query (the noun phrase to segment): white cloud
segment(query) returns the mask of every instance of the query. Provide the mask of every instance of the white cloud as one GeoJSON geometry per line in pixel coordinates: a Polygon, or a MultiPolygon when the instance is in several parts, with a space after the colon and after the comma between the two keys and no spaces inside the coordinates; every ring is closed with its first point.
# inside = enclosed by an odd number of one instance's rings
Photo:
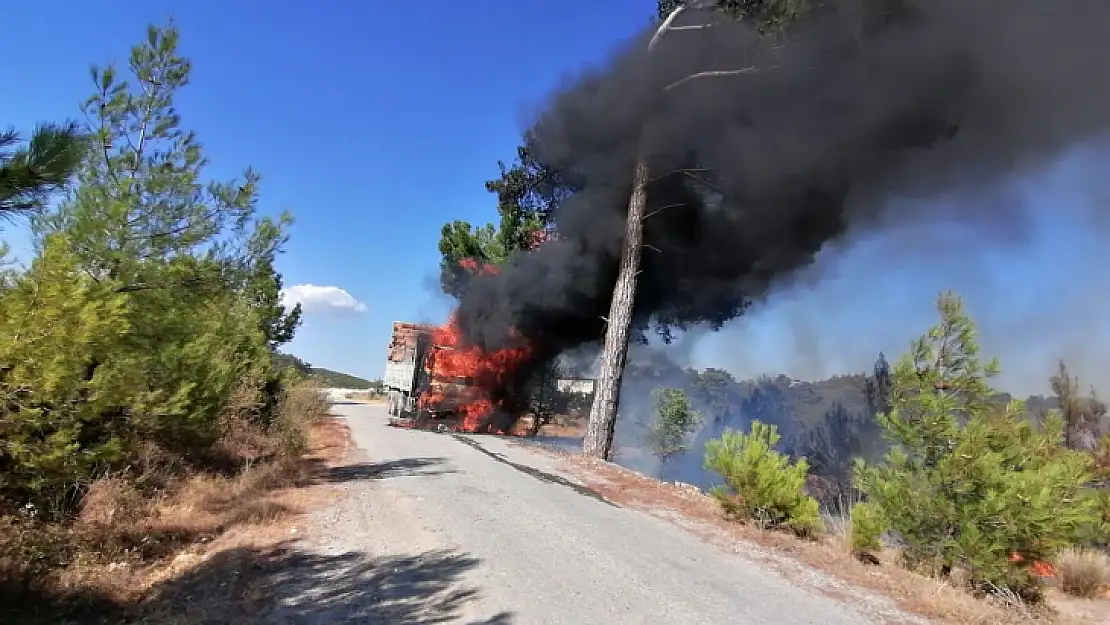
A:
{"type": "Polygon", "coordinates": [[[302,305],[302,310],[307,313],[350,312],[360,313],[367,310],[366,305],[356,299],[345,290],[336,286],[321,286],[309,284],[294,285],[283,289],[281,304],[287,308],[291,308],[298,303],[302,305]]]}

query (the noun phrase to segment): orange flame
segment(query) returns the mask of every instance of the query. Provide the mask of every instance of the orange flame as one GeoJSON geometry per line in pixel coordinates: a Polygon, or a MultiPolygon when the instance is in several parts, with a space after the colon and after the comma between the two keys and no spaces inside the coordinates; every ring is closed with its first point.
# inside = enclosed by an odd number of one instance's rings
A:
{"type": "Polygon", "coordinates": [[[533,250],[545,244],[558,238],[557,232],[553,226],[546,226],[533,232],[528,243],[528,249],[533,250]]]}
{"type": "MultiPolygon", "coordinates": [[[[432,351],[428,359],[428,368],[432,382],[431,389],[419,400],[420,408],[453,408],[459,417],[455,430],[465,432],[504,433],[487,424],[487,418],[499,407],[491,395],[492,391],[503,387],[504,379],[529,357],[530,353],[526,347],[504,349],[487,354],[476,346],[465,344],[453,312],[448,323],[434,330],[431,337],[432,351]]],[[[495,275],[500,270],[498,266],[471,258],[462,258],[458,263],[460,267],[475,275],[495,275]]]]}
{"type": "MultiPolygon", "coordinates": [[[[1043,578],[1051,578],[1055,576],[1055,568],[1051,563],[1034,559],[1030,565],[1030,569],[1035,576],[1043,578]]],[[[1026,558],[1018,552],[1012,552],[1008,559],[1011,562],[1017,564],[1025,562],[1026,558]]]]}
{"type": "Polygon", "coordinates": [[[463,258],[458,261],[459,266],[468,271],[475,274],[488,275],[492,275],[498,273],[498,266],[491,264],[477,261],[475,258],[463,258]]]}
{"type": "Polygon", "coordinates": [[[491,431],[485,420],[498,406],[491,396],[493,390],[502,387],[506,376],[511,374],[529,355],[528,348],[508,348],[488,353],[475,346],[468,345],[463,341],[456,317],[453,313],[448,323],[435,329],[432,334],[433,351],[428,360],[428,366],[433,383],[431,390],[420,399],[421,408],[429,408],[446,405],[453,406],[460,418],[456,430],[466,432],[491,431]]]}

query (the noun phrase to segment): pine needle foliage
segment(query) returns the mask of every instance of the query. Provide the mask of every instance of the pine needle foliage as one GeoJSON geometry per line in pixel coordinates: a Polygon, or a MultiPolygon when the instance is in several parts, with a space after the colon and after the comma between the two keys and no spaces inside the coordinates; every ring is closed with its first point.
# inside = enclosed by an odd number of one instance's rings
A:
{"type": "Polygon", "coordinates": [[[710,491],[719,502],[728,516],[741,520],[752,520],[764,529],[778,528],[787,529],[799,535],[811,536],[823,531],[818,502],[804,492],[808,464],[804,458],[792,462],[787,455],[774,450],[780,438],[775,425],[764,424],[757,420],[752,422],[749,434],[729,429],[719,438],[706,443],[705,468],[723,477],[725,484],[710,491]]]}
{"type": "Polygon", "coordinates": [[[23,137],[13,128],[0,133],[0,217],[12,217],[42,208],[50,196],[65,187],[82,160],[87,146],[84,135],[76,124],[43,124],[34,130],[29,141],[23,142],[23,137]]]}
{"type": "Polygon", "coordinates": [[[892,409],[878,418],[893,446],[883,464],[869,466],[858,460],[855,472],[857,485],[888,527],[900,537],[908,566],[944,577],[958,568],[976,591],[989,592],[1006,589],[1032,602],[1041,599],[1041,585],[1034,565],[1051,560],[1058,551],[1077,542],[1096,518],[1098,504],[1091,487],[1091,456],[1063,448],[1063,422],[1052,414],[1040,429],[1027,419],[1022,402],[1013,402],[1001,409],[991,405],[989,380],[1000,371],[997,361],[981,362],[975,328],[958,296],[948,291],[937,298],[938,323],[914,343],[894,369],[892,409]]]}
{"type": "Polygon", "coordinates": [[[253,397],[247,416],[259,428],[280,428],[288,418],[275,409],[289,381],[274,363],[275,349],[291,339],[300,321],[299,307],[287,312],[280,301],[282,283],[274,262],[286,242],[290,217],[268,218],[257,215],[259,176],[248,169],[240,179],[210,181],[203,147],[195,133],[182,127],[176,96],[189,82],[191,63],[179,55],[176,26],[149,27],[145,39],[133,47],[124,72],[112,65],[91,70],[95,91],[83,105],[86,128],[42,128],[25,148],[11,149],[13,134],[0,136],[0,211],[29,209],[72,178],[73,184],[55,209],[37,214],[31,222],[38,254],[27,271],[9,274],[0,286],[0,515],[18,506],[60,519],[74,510],[88,484],[107,473],[134,472],[151,446],[180,463],[202,464],[214,454],[234,394],[253,397]]]}
{"type": "Polygon", "coordinates": [[[653,408],[653,418],[646,435],[646,443],[651,451],[660,461],[660,472],[670,458],[687,451],[687,438],[697,427],[701,420],[700,414],[694,410],[687,396],[679,388],[660,388],[652,393],[653,408]]]}

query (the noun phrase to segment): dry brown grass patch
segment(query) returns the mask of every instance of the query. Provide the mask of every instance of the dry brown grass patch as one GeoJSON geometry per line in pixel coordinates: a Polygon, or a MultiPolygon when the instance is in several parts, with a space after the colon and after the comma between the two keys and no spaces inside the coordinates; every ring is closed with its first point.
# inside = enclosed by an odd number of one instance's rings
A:
{"type": "Polygon", "coordinates": [[[1089,599],[1098,597],[1104,592],[1110,589],[1110,556],[1100,550],[1073,548],[1062,551],[1055,561],[1056,577],[1061,591],[1072,596],[1089,599]]]}
{"type": "Polygon", "coordinates": [[[77,527],[109,527],[121,524],[128,524],[143,513],[150,504],[132,482],[121,476],[110,476],[97,481],[90,485],[80,507],[76,520],[77,527]]]}
{"type": "Polygon", "coordinates": [[[586,428],[586,420],[582,419],[573,420],[567,419],[563,419],[542,426],[540,431],[541,435],[555,437],[575,438],[583,436],[586,428]]]}

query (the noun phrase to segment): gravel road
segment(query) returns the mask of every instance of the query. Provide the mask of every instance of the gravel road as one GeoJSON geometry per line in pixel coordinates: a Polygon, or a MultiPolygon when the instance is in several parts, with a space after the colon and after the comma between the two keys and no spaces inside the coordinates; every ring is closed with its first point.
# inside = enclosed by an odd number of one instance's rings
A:
{"type": "Polygon", "coordinates": [[[384,406],[336,405],[334,412],[347,420],[364,461],[334,470],[333,480],[341,487],[336,501],[310,519],[303,545],[307,570],[290,572],[279,609],[258,619],[270,623],[378,623],[396,625],[451,623],[535,625],[546,624],[863,624],[871,621],[834,600],[808,592],[743,558],[706,544],[679,528],[646,514],[605,503],[560,475],[559,461],[502,439],[419,432],[387,427],[384,406]]]}

